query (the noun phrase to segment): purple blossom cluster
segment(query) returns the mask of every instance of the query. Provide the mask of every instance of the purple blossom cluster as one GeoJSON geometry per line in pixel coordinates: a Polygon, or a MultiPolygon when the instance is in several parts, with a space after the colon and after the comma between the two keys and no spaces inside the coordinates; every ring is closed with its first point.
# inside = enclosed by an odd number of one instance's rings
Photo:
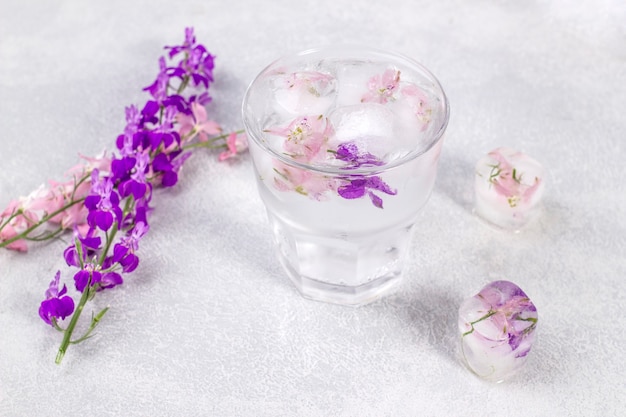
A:
{"type": "MultiPolygon", "coordinates": [[[[47,291],[39,309],[40,316],[46,323],[63,331],[65,335],[56,362],[61,360],[71,340],[71,336],[83,306],[99,292],[116,287],[124,282],[124,276],[134,271],[139,265],[138,249],[140,240],[150,231],[149,215],[153,209],[150,205],[155,187],[172,187],[178,182],[180,169],[191,154],[189,144],[193,137],[212,146],[214,140],[208,137],[222,132],[217,123],[207,120],[204,105],[211,100],[208,89],[213,79],[214,58],[203,45],[198,44],[192,28],[186,28],[183,45],[167,47],[169,61],[176,60],[176,64],[168,65],[164,56],[159,59],[159,72],[154,82],[144,89],[152,96],[141,109],[133,105],[126,108],[126,126],[115,142],[119,155],[114,154],[109,163],[91,170],[89,193],[84,198],[87,227],[74,229],[74,241],[63,253],[68,267],[74,268],[73,279],[74,287],[81,296],[77,303],[68,294],[66,284],[60,287],[61,273],[57,272],[47,291]],[[65,330],[60,327],[59,321],[71,316],[71,321],[65,330]],[[182,95],[187,87],[194,87],[195,94],[182,95]]],[[[234,132],[222,146],[228,149],[220,155],[220,160],[227,159],[245,148],[245,139],[238,140],[234,132]]],[[[87,333],[78,340],[86,339],[106,310],[94,317],[87,333]]],[[[226,134],[217,138],[225,139],[226,134]]]]}
{"type": "MultiPolygon", "coordinates": [[[[394,195],[398,192],[393,189],[378,176],[352,175],[343,179],[344,184],[340,185],[337,189],[338,194],[345,199],[354,199],[363,197],[367,195],[375,206],[379,208],[383,208],[383,199],[373,191],[381,192],[390,195],[394,195]]],[[[384,162],[374,155],[368,152],[360,152],[356,144],[352,142],[346,142],[339,145],[335,156],[337,159],[349,163],[343,168],[348,170],[358,168],[362,166],[379,166],[384,165],[384,162]]]]}

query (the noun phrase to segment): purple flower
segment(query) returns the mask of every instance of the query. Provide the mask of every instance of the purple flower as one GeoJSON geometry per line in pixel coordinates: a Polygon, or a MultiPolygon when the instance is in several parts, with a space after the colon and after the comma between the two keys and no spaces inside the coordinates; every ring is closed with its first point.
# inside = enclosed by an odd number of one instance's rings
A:
{"type": "Polygon", "coordinates": [[[114,177],[119,177],[121,181],[118,186],[118,189],[122,198],[132,195],[136,201],[145,197],[149,188],[149,184],[146,178],[146,174],[149,169],[150,157],[148,152],[136,153],[134,158],[128,157],[113,161],[112,166],[114,177]],[[119,160],[120,164],[113,164],[119,160]]]}
{"type": "Polygon", "coordinates": [[[74,301],[70,296],[64,295],[68,292],[65,283],[59,292],[60,271],[57,271],[54,279],[50,282],[49,287],[46,291],[45,294],[46,299],[41,303],[39,310],[39,314],[43,321],[52,326],[54,326],[53,320],[57,318],[64,319],[74,312],[74,301]]]}
{"type": "Polygon", "coordinates": [[[174,122],[178,111],[177,107],[171,105],[164,108],[162,122],[152,131],[147,134],[150,140],[150,145],[152,150],[158,150],[161,145],[166,149],[170,147],[174,143],[180,144],[180,137],[178,133],[174,128],[174,122]]]}
{"type": "Polygon", "coordinates": [[[78,239],[76,243],[66,248],[64,252],[64,258],[68,266],[80,267],[87,259],[91,257],[100,249],[102,241],[101,237],[92,235],[96,229],[90,229],[85,237],[81,237],[77,232],[76,235],[78,239]],[[82,254],[82,259],[79,258],[79,251],[76,245],[80,245],[80,251],[82,254]]]}
{"type": "Polygon", "coordinates": [[[120,242],[124,246],[133,252],[138,251],[138,244],[140,239],[148,233],[149,229],[149,225],[143,222],[139,221],[135,226],[128,234],[127,236],[122,238],[120,242]]]}
{"type": "Polygon", "coordinates": [[[111,163],[111,171],[112,175],[111,180],[112,183],[116,183],[119,181],[123,182],[129,179],[131,171],[136,164],[135,151],[131,150],[129,154],[120,159],[113,159],[111,163]]]}
{"type": "Polygon", "coordinates": [[[158,102],[154,101],[147,101],[141,111],[142,119],[144,123],[153,123],[151,124],[157,123],[159,119],[158,120],[157,114],[162,106],[158,102]]]}
{"type": "MultiPolygon", "coordinates": [[[[374,191],[378,191],[390,195],[394,195],[398,192],[393,189],[378,176],[367,177],[362,175],[357,176],[352,176],[342,179],[345,183],[338,187],[337,191],[340,196],[347,199],[353,199],[360,198],[367,195],[375,206],[379,208],[383,208],[383,202],[381,197],[377,195],[374,191]]],[[[355,169],[364,166],[379,166],[384,165],[384,162],[376,156],[368,152],[361,152],[358,148],[357,144],[353,142],[345,142],[338,146],[335,156],[337,159],[349,163],[342,169],[355,169]]]]}
{"type": "Polygon", "coordinates": [[[123,279],[121,275],[115,272],[109,272],[102,275],[97,291],[101,291],[103,290],[112,288],[118,285],[123,284],[123,279]]]}
{"type": "Polygon", "coordinates": [[[160,103],[168,97],[167,90],[169,83],[169,78],[170,78],[166,64],[165,58],[161,57],[159,60],[159,72],[155,81],[149,86],[144,88],[144,91],[148,91],[157,102],[160,103]]]}
{"type": "Polygon", "coordinates": [[[360,167],[366,165],[380,166],[384,164],[384,162],[374,155],[365,151],[364,153],[359,152],[358,146],[353,142],[346,142],[338,146],[336,154],[337,159],[351,163],[343,169],[351,169],[360,167]]]}
{"type": "Polygon", "coordinates": [[[394,195],[398,192],[392,189],[378,176],[366,177],[360,176],[358,177],[352,177],[344,179],[346,183],[338,187],[337,191],[340,196],[346,199],[353,199],[360,198],[366,195],[369,197],[374,205],[379,208],[383,208],[383,202],[381,198],[372,191],[379,191],[389,195],[394,195]]]}
{"type": "Polygon", "coordinates": [[[181,153],[180,150],[169,154],[161,153],[156,156],[153,160],[152,166],[154,171],[162,175],[161,184],[165,187],[170,187],[174,185],[178,182],[178,172],[186,160],[191,156],[191,152],[181,153]]]}
{"type": "Polygon", "coordinates": [[[119,243],[114,246],[113,255],[111,258],[111,263],[117,263],[122,266],[123,272],[128,273],[133,271],[138,267],[139,259],[135,254],[139,247],[139,241],[149,230],[149,225],[143,221],[139,221],[135,225],[128,233],[125,237],[121,238],[119,243]]]}
{"type": "Polygon", "coordinates": [[[188,51],[195,46],[196,42],[196,38],[195,36],[193,27],[186,27],[185,30],[185,39],[182,45],[178,46],[166,46],[165,49],[170,49],[169,56],[171,59],[178,54],[183,51],[188,51]]]}
{"type": "Polygon", "coordinates": [[[197,44],[193,28],[186,28],[185,33],[185,39],[182,45],[174,46],[167,46],[166,49],[169,49],[169,57],[172,58],[182,53],[184,57],[179,63],[177,67],[168,69],[170,77],[179,77],[182,81],[186,77],[190,77],[195,87],[202,84],[206,89],[213,80],[212,72],[214,67],[214,56],[209,53],[203,45],[197,44]]]}
{"type": "Polygon", "coordinates": [[[114,185],[110,177],[99,179],[99,173],[96,168],[92,173],[92,179],[91,194],[85,198],[85,206],[89,211],[87,221],[90,227],[98,227],[104,231],[108,231],[115,220],[121,222],[122,212],[119,206],[119,196],[114,189],[114,185]]]}
{"type": "Polygon", "coordinates": [[[95,287],[98,292],[124,283],[121,275],[116,272],[109,271],[104,273],[99,270],[99,266],[91,263],[86,263],[83,268],[77,272],[74,276],[76,290],[82,293],[87,287],[95,287]]]}

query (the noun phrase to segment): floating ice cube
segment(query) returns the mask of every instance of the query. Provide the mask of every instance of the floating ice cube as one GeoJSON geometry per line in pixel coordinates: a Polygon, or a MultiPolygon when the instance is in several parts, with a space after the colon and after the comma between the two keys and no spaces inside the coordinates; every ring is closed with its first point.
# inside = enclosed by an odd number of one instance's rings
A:
{"type": "Polygon", "coordinates": [[[392,153],[385,155],[385,159],[388,160],[403,156],[416,149],[425,148],[429,145],[424,141],[430,136],[424,135],[424,124],[415,113],[412,107],[402,100],[391,102],[386,104],[393,115],[393,136],[394,148],[392,153]]]}
{"type": "Polygon", "coordinates": [[[285,112],[289,115],[318,114],[322,114],[328,111],[335,99],[336,87],[336,81],[333,76],[325,72],[309,71],[299,71],[297,72],[288,72],[276,75],[271,82],[274,93],[275,100],[278,106],[277,112],[285,112]]]}
{"type": "Polygon", "coordinates": [[[541,164],[524,153],[507,148],[497,148],[479,160],[476,166],[475,179],[475,213],[488,222],[506,230],[518,231],[529,222],[539,216],[541,198],[544,191],[544,170],[541,164]]]}
{"type": "Polygon", "coordinates": [[[336,109],[330,114],[330,120],[334,128],[334,136],[331,140],[331,147],[336,147],[342,143],[353,142],[362,153],[370,153],[380,158],[393,148],[393,114],[388,107],[377,103],[364,103],[355,105],[347,106],[336,109]]]}
{"type": "Polygon", "coordinates": [[[352,105],[361,103],[365,95],[369,93],[368,85],[371,78],[377,75],[385,70],[386,66],[381,64],[375,64],[371,62],[355,60],[351,62],[342,62],[342,65],[338,68],[336,77],[338,82],[337,95],[337,107],[352,105]]]}
{"type": "Polygon", "coordinates": [[[507,281],[495,281],[482,288],[478,294],[464,300],[459,309],[458,318],[458,326],[461,337],[462,354],[467,366],[479,377],[496,382],[500,382],[518,372],[526,362],[536,335],[538,316],[536,308],[527,295],[514,283],[507,281]]]}

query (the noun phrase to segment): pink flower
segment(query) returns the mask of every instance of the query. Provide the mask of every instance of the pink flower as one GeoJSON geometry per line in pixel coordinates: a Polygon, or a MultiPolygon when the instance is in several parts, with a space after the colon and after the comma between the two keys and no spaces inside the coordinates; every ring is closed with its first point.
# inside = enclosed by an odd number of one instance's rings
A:
{"type": "Polygon", "coordinates": [[[396,69],[388,69],[382,74],[378,74],[369,79],[367,87],[369,91],[362,97],[361,102],[373,102],[383,104],[394,99],[393,95],[397,89],[400,81],[400,71],[396,69]]]}
{"type": "Polygon", "coordinates": [[[295,90],[302,92],[306,92],[317,97],[327,94],[328,90],[334,88],[334,78],[329,74],[313,71],[303,71],[301,72],[295,72],[286,76],[284,81],[288,89],[295,90]]]}
{"type": "MultiPolygon", "coordinates": [[[[18,233],[11,224],[6,224],[0,231],[0,242],[6,241],[11,239],[18,235],[18,233]]],[[[19,239],[12,242],[6,246],[6,248],[22,252],[26,252],[28,249],[25,239],[19,239]]],[[[0,216],[0,222],[2,222],[2,218],[0,216]]]]}
{"type": "Polygon", "coordinates": [[[329,178],[317,173],[307,170],[296,168],[280,162],[276,162],[275,170],[280,176],[274,178],[274,182],[277,189],[281,191],[295,191],[312,199],[320,201],[327,198],[325,193],[330,190],[337,190],[336,180],[329,178]]]}
{"type": "Polygon", "coordinates": [[[336,82],[334,77],[330,74],[314,71],[288,72],[282,68],[277,71],[277,77],[272,80],[272,86],[276,103],[284,110],[293,115],[316,114],[321,114],[326,112],[332,104],[334,100],[334,92],[336,88],[336,82]]]}
{"type": "MultiPolygon", "coordinates": [[[[15,238],[39,222],[60,225],[62,229],[76,227],[80,230],[85,231],[88,211],[82,202],[73,203],[86,197],[90,191],[91,183],[89,179],[85,179],[86,173],[98,167],[110,170],[110,159],[103,156],[96,158],[90,158],[82,157],[89,163],[77,165],[68,171],[76,173],[70,181],[62,183],[51,180],[49,189],[42,185],[27,196],[11,202],[8,206],[0,215],[0,223],[4,225],[0,231],[0,242],[15,238]],[[11,220],[7,222],[9,216],[14,216],[11,220]]],[[[21,239],[7,245],[7,248],[26,252],[27,246],[25,240],[21,239]]]]}
{"type": "Polygon", "coordinates": [[[223,161],[230,158],[234,157],[242,152],[248,148],[248,144],[247,137],[245,133],[239,135],[233,131],[228,137],[226,143],[228,149],[220,154],[218,157],[219,161],[223,161]]]}
{"type": "MultiPolygon", "coordinates": [[[[90,192],[91,184],[90,180],[83,181],[79,183],[77,177],[69,181],[61,183],[50,180],[49,182],[55,195],[56,202],[54,203],[57,207],[55,211],[72,202],[80,200],[86,197],[90,192]]],[[[86,217],[89,211],[85,208],[84,203],[80,202],[69,207],[50,219],[50,223],[60,224],[65,229],[71,228],[75,226],[80,226],[86,223],[86,217]]],[[[94,165],[93,167],[82,167],[86,170],[96,169],[94,165]]],[[[54,208],[50,205],[48,209],[54,208]]]]}
{"type": "Polygon", "coordinates": [[[524,178],[524,173],[512,165],[511,160],[519,160],[524,158],[524,154],[520,152],[511,152],[509,149],[499,148],[487,154],[498,163],[493,166],[489,180],[494,187],[497,194],[504,196],[507,200],[510,207],[514,207],[529,202],[541,184],[541,180],[538,176],[531,179],[524,178]]]}
{"type": "Polygon", "coordinates": [[[410,84],[403,87],[400,92],[403,98],[417,117],[423,124],[423,129],[426,128],[431,119],[432,109],[429,105],[428,97],[424,91],[414,84],[410,84]]]}
{"type": "Polygon", "coordinates": [[[39,221],[44,215],[53,211],[57,208],[55,195],[49,190],[42,185],[25,197],[21,197],[17,200],[11,201],[8,206],[1,215],[1,217],[7,217],[19,211],[19,214],[15,217],[10,222],[16,229],[20,233],[31,225],[39,221]]]}
{"type": "Polygon", "coordinates": [[[287,127],[270,129],[267,132],[286,138],[283,147],[294,159],[306,162],[310,162],[316,159],[320,159],[326,156],[325,146],[333,130],[331,125],[324,116],[306,116],[300,117],[292,121],[287,127]]]}
{"type": "Polygon", "coordinates": [[[197,102],[193,102],[191,105],[192,115],[188,115],[183,113],[178,113],[176,117],[177,120],[180,125],[179,134],[184,141],[189,141],[197,135],[200,142],[205,142],[209,140],[209,135],[213,135],[221,133],[222,129],[217,123],[208,119],[205,107],[197,102]]]}
{"type": "MultiPolygon", "coordinates": [[[[0,223],[2,227],[0,230],[0,242],[13,239],[41,220],[42,217],[48,213],[46,211],[49,200],[53,201],[50,191],[42,185],[26,197],[11,201],[6,209],[0,215],[0,223]],[[9,220],[10,216],[14,216],[9,220]]],[[[6,248],[24,252],[27,251],[27,245],[25,239],[18,239],[6,246],[6,248]]]]}
{"type": "Polygon", "coordinates": [[[80,158],[86,161],[78,164],[69,169],[65,175],[74,179],[77,177],[79,178],[89,174],[95,169],[98,169],[101,174],[106,175],[111,172],[111,166],[112,158],[107,156],[106,151],[104,151],[98,156],[94,157],[90,157],[79,154],[80,158]]]}

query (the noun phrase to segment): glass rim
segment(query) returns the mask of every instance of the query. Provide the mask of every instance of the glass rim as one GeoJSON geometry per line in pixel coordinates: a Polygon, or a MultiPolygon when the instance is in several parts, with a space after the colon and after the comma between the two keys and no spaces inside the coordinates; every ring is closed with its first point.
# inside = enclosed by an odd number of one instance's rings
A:
{"type": "Polygon", "coordinates": [[[282,56],[276,59],[262,69],[249,84],[244,95],[241,107],[242,117],[245,130],[249,138],[262,149],[281,162],[290,166],[301,169],[334,176],[357,175],[370,175],[386,171],[403,165],[427,153],[441,141],[449,123],[450,113],[449,101],[441,84],[435,75],[421,63],[403,54],[363,45],[343,44],[345,45],[321,46],[282,56]],[[428,146],[418,150],[413,149],[405,155],[381,166],[370,165],[353,168],[338,166],[314,164],[298,161],[283,153],[279,152],[263,140],[263,132],[255,121],[250,119],[250,114],[247,110],[250,96],[258,82],[269,72],[278,67],[281,63],[302,57],[325,53],[327,57],[340,52],[347,52],[355,58],[366,58],[364,54],[371,54],[390,59],[390,63],[401,62],[419,72],[435,87],[437,96],[441,101],[440,108],[444,115],[433,133],[429,136],[430,140],[428,146]]]}

